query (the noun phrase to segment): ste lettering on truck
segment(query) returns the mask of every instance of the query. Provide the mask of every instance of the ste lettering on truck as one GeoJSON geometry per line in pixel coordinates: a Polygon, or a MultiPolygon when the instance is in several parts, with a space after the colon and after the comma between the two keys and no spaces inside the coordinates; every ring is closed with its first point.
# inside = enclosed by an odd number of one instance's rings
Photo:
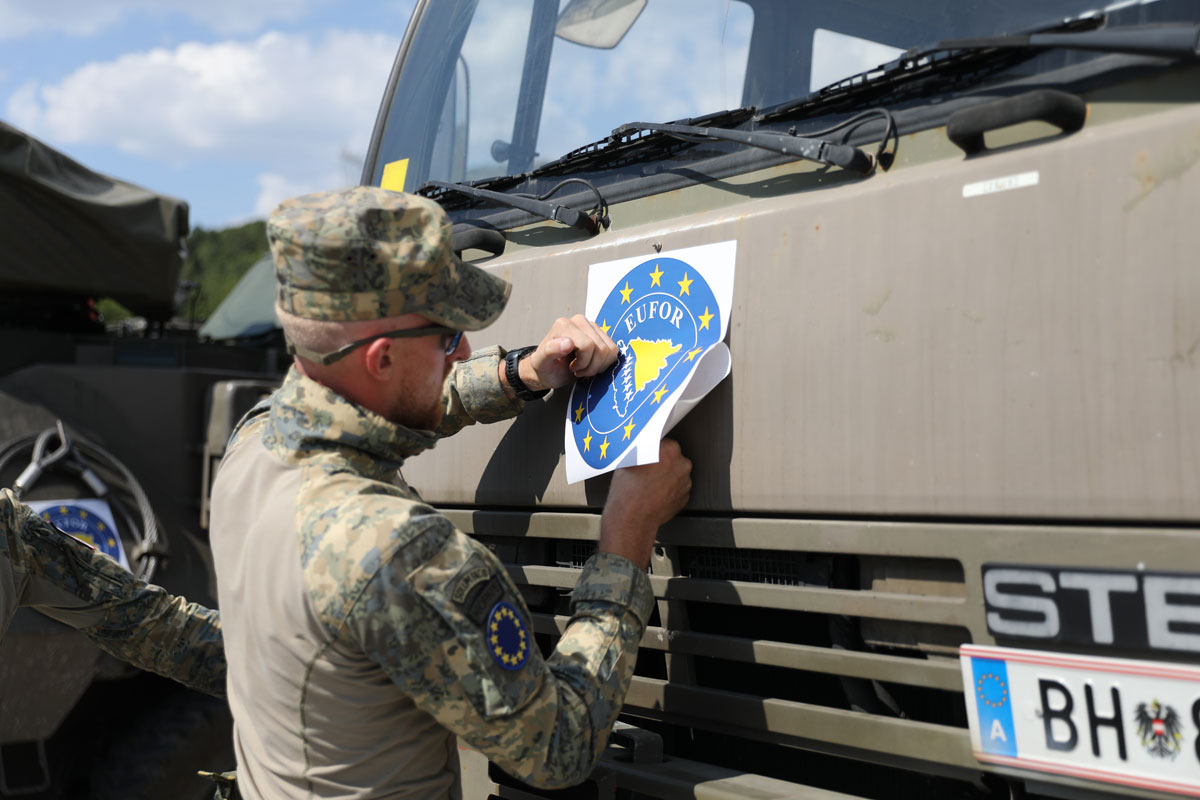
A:
{"type": "MultiPolygon", "coordinates": [[[[639,432],[668,429],[694,464],[691,506],[660,532],[650,569],[657,602],[613,744],[576,797],[1176,797],[1200,793],[1195,686],[1200,522],[1200,229],[1193,218],[1200,203],[1200,7],[1190,0],[989,2],[978,0],[433,0],[416,4],[383,97],[361,182],[433,197],[448,211],[462,257],[512,282],[509,313],[473,343],[533,344],[550,314],[597,313],[597,324],[627,325],[620,403],[563,391],[531,404],[517,420],[441,444],[406,467],[406,479],[430,502],[494,550],[523,589],[539,647],[549,648],[567,621],[570,588],[596,542],[609,465],[654,449],[639,432]],[[659,418],[659,403],[684,404],[683,361],[717,323],[728,355],[680,419],[659,418]],[[727,314],[694,292],[732,274],[727,314]],[[733,254],[717,267],[693,256],[720,246],[733,254]],[[601,287],[597,276],[614,263],[628,281],[601,287]],[[577,458],[596,475],[572,481],[568,462],[577,458]]],[[[472,796],[542,796],[465,755],[472,796]]]]}

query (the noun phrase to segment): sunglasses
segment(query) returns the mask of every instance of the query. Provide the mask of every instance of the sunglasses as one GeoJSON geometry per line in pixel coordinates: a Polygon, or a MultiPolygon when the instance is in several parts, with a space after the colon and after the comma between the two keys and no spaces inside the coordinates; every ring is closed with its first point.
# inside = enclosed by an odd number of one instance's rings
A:
{"type": "Polygon", "coordinates": [[[433,324],[419,327],[391,331],[373,335],[350,343],[330,353],[318,353],[288,342],[288,352],[324,365],[329,365],[343,358],[357,348],[381,338],[416,338],[439,335],[445,337],[444,354],[448,357],[457,350],[463,336],[463,331],[445,326],[433,324]]]}

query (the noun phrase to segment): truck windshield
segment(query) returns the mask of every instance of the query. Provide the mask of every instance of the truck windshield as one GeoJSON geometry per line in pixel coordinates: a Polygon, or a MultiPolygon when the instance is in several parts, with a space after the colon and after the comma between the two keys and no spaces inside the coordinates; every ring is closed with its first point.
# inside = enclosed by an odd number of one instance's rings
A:
{"type": "Polygon", "coordinates": [[[1103,13],[1094,0],[451,0],[419,6],[411,40],[391,84],[391,98],[384,105],[364,179],[412,191],[428,180],[459,182],[521,174],[603,137],[623,122],[679,120],[747,106],[762,108],[803,98],[829,84],[895,59],[907,50],[942,40],[1024,33],[1103,13]]]}

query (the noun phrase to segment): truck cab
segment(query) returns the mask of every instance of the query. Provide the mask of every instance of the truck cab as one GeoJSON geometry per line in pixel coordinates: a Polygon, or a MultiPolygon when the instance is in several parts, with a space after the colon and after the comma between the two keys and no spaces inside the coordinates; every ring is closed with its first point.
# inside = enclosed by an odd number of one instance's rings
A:
{"type": "MultiPolygon", "coordinates": [[[[363,170],[363,183],[432,196],[449,212],[463,257],[510,280],[513,294],[501,321],[472,339],[513,347],[534,342],[555,316],[584,312],[590,265],[736,241],[736,272],[728,333],[732,370],[671,432],[695,466],[691,505],[660,533],[650,568],[657,601],[614,743],[578,797],[1167,797],[1200,792],[1200,298],[1200,228],[1191,217],[1200,202],[1200,10],[1183,0],[1129,2],[948,0],[446,0],[417,4],[394,66],[363,170]]],[[[597,539],[606,478],[567,483],[563,433],[567,392],[532,403],[517,420],[444,442],[405,468],[406,479],[459,526],[490,545],[523,587],[541,646],[550,646],[567,620],[568,593],[597,539]]],[[[482,782],[497,797],[542,797],[493,769],[482,782]]]]}

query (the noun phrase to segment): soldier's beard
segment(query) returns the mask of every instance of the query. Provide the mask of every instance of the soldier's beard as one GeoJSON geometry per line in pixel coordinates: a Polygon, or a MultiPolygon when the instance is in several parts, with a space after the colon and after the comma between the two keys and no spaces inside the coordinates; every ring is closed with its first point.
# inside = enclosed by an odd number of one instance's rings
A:
{"type": "Polygon", "coordinates": [[[412,430],[435,431],[441,422],[444,414],[442,405],[439,398],[438,402],[431,405],[427,403],[419,404],[401,402],[388,417],[391,422],[412,430]]]}
{"type": "Polygon", "coordinates": [[[387,418],[392,422],[412,430],[435,431],[441,423],[444,415],[444,408],[442,387],[453,368],[453,364],[447,364],[444,370],[441,384],[436,387],[427,383],[416,387],[408,387],[398,399],[387,418]],[[418,391],[425,391],[427,397],[417,397],[418,391]]]}

